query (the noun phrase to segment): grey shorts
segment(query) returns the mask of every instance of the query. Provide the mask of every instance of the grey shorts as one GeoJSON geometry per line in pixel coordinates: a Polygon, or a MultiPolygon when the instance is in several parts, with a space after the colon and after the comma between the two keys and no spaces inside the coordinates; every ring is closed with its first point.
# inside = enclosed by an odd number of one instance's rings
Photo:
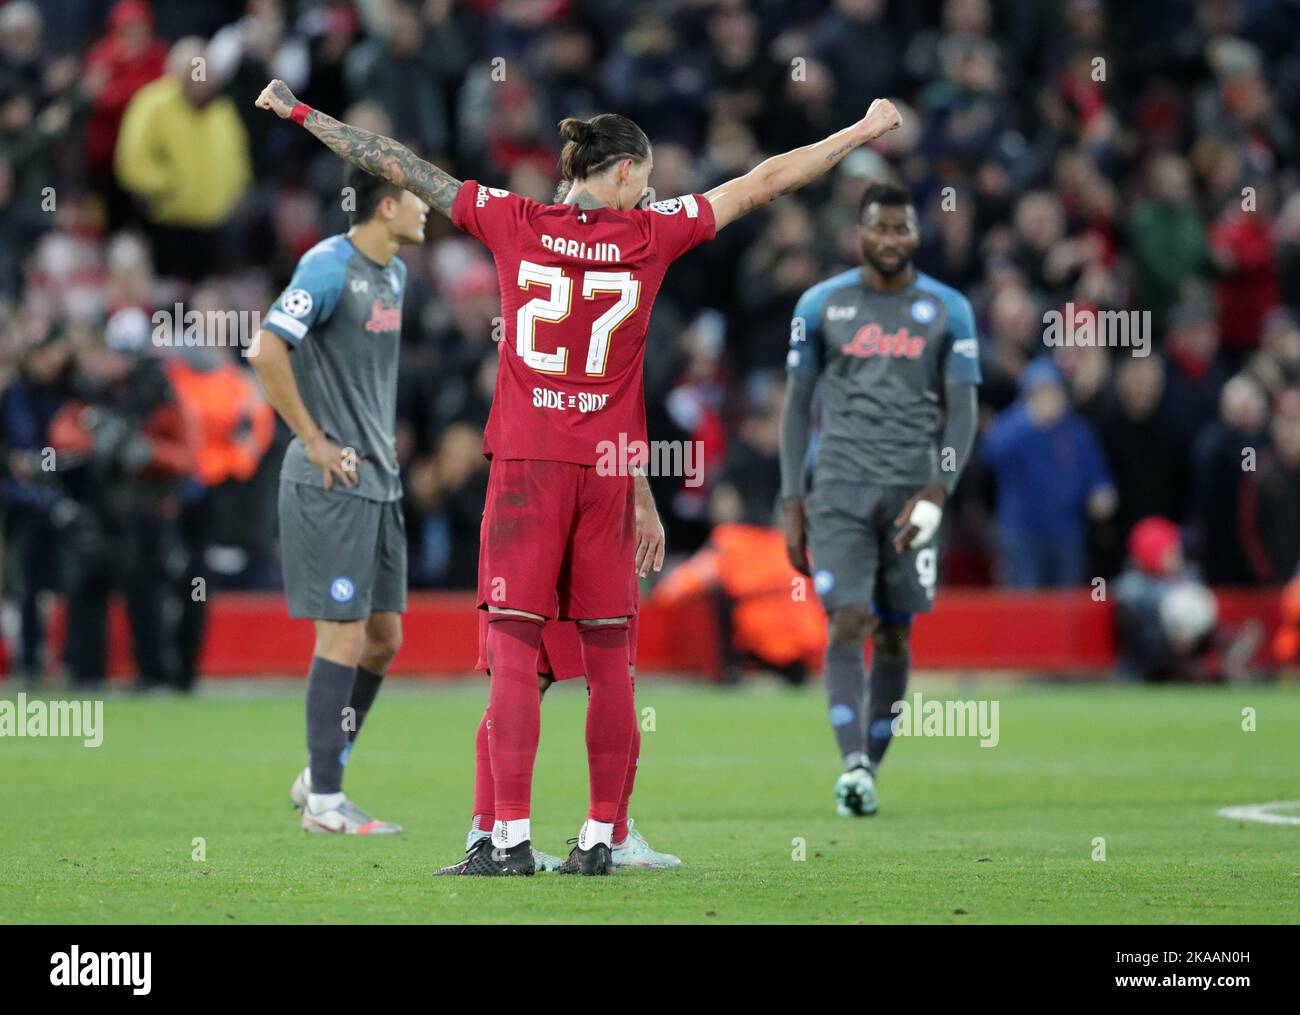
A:
{"type": "Polygon", "coordinates": [[[405,612],[407,587],[407,549],[401,501],[381,502],[295,482],[279,483],[279,514],[283,578],[290,616],[331,621],[355,621],[380,612],[405,612]]]}
{"type": "Polygon", "coordinates": [[[826,610],[846,605],[870,603],[878,614],[926,613],[932,611],[937,575],[936,539],[920,549],[912,548],[900,554],[893,546],[894,519],[920,487],[887,487],[858,483],[819,483],[815,482],[807,502],[808,539],[813,565],[814,586],[826,610]]]}

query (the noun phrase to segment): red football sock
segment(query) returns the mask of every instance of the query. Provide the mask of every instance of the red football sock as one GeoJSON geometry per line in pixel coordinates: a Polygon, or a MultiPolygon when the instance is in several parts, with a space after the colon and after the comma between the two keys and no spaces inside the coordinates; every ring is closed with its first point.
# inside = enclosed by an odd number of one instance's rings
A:
{"type": "Polygon", "coordinates": [[[491,832],[495,821],[495,796],[489,744],[490,730],[490,709],[486,708],[477,730],[475,746],[476,760],[474,787],[473,817],[478,820],[474,827],[483,831],[491,832]]]}
{"type": "Polygon", "coordinates": [[[588,816],[592,821],[614,824],[627,778],[630,751],[636,727],[626,624],[620,625],[579,626],[587,672],[590,695],[587,712],[586,729],[590,782],[590,807],[588,816]]]}
{"type": "Polygon", "coordinates": [[[634,787],[637,771],[641,741],[641,734],[634,707],[633,736],[622,794],[616,816],[612,838],[612,843],[617,844],[621,843],[628,837],[628,816],[630,800],[634,787]]]}
{"type": "Polygon", "coordinates": [[[491,673],[489,707],[492,728],[488,734],[489,757],[494,786],[495,820],[502,821],[525,819],[530,816],[531,783],[540,730],[540,702],[537,687],[537,659],[543,622],[513,615],[491,614],[487,639],[487,654],[491,673]]]}
{"type": "MultiPolygon", "coordinates": [[[[611,840],[613,844],[618,844],[626,840],[628,831],[628,817],[630,800],[635,784],[641,744],[641,733],[638,713],[634,702],[633,709],[633,739],[629,754],[628,767],[611,840]]],[[[635,669],[630,667],[633,695],[635,700],[635,669]]]]}

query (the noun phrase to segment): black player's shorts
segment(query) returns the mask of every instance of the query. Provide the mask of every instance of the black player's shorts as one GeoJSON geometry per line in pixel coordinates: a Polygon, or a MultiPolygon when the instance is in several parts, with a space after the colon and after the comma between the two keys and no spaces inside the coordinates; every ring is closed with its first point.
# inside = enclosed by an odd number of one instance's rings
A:
{"type": "Polygon", "coordinates": [[[808,535],[815,588],[825,609],[864,603],[873,604],[878,615],[931,612],[937,576],[936,539],[920,549],[911,548],[900,554],[894,547],[895,518],[920,486],[895,487],[851,482],[817,482],[816,478],[807,502],[808,535]]]}
{"type": "Polygon", "coordinates": [[[379,612],[405,612],[408,555],[400,500],[384,502],[295,482],[279,483],[279,512],[283,579],[290,616],[331,621],[357,621],[379,612]]]}

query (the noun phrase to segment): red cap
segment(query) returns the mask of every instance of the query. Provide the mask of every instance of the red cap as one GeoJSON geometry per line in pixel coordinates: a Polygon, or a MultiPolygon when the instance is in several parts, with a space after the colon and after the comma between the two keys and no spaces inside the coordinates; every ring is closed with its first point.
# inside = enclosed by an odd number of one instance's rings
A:
{"type": "Polygon", "coordinates": [[[1153,516],[1143,519],[1135,524],[1129,535],[1128,542],[1129,553],[1140,569],[1149,574],[1158,574],[1165,571],[1166,559],[1171,552],[1181,548],[1181,536],[1178,526],[1165,518],[1153,516]]]}
{"type": "Polygon", "coordinates": [[[111,9],[108,16],[108,25],[113,30],[118,30],[133,23],[141,22],[151,25],[155,22],[152,8],[146,0],[120,0],[111,9]]]}

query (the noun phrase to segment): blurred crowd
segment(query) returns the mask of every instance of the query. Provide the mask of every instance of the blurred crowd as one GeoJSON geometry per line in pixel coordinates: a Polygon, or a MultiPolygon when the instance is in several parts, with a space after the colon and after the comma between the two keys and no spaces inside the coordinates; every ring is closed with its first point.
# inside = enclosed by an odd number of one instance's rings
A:
{"type": "MultiPolygon", "coordinates": [[[[1292,577],[1300,560],[1300,6],[1280,0],[1059,0],[203,0],[8,0],[0,6],[0,406],[8,595],[33,619],[40,590],[61,589],[95,631],[105,590],[118,586],[140,618],[195,611],[194,574],[216,587],[276,587],[273,490],[285,436],[248,377],[238,350],[160,340],[151,316],[159,307],[263,312],[313,243],[345,228],[342,163],[299,128],[253,109],[258,91],[278,76],[306,103],[398,139],[450,171],[547,202],[556,192],[559,118],[615,110],[635,118],[654,142],[657,196],[704,191],[777,152],[816,140],[859,118],[876,95],[896,98],[905,127],[846,159],[825,181],[744,219],[671,270],[656,304],[645,367],[650,438],[700,442],[704,485],[658,476],[653,484],[673,553],[691,555],[718,525],[770,523],[778,486],[778,427],[790,314],[802,290],[860,260],[854,213],[868,180],[894,177],[913,192],[924,232],[917,266],[968,295],[977,310],[983,368],[981,440],[950,510],[942,559],[947,584],[1072,585],[1122,572],[1133,525],[1154,516],[1178,526],[1188,558],[1211,585],[1275,584],[1292,577]],[[1116,308],[1149,311],[1149,350],[1046,345],[1043,314],[1056,310],[1079,324],[1116,308]],[[55,569],[53,547],[82,547],[55,569]]],[[[472,587],[487,468],[479,449],[495,375],[496,276],[485,249],[438,218],[424,247],[401,251],[408,265],[399,420],[413,586],[472,587]]],[[[136,648],[163,673],[185,673],[185,636],[136,648]]],[[[84,667],[91,680],[99,645],[91,638],[84,667]]]]}

